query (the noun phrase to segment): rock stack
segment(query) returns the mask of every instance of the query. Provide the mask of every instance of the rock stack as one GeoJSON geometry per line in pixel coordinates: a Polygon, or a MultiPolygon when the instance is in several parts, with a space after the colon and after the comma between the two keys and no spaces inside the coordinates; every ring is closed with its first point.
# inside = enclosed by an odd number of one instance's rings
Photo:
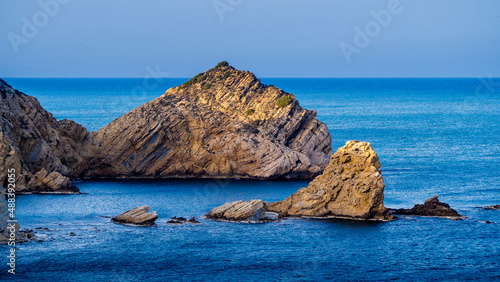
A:
{"type": "Polygon", "coordinates": [[[271,203],[268,210],[277,212],[284,216],[334,217],[367,220],[389,220],[393,218],[388,212],[383,203],[384,195],[384,182],[379,169],[381,165],[376,154],[368,142],[349,141],[332,156],[329,164],[323,174],[315,178],[306,188],[302,188],[283,201],[271,203]]]}

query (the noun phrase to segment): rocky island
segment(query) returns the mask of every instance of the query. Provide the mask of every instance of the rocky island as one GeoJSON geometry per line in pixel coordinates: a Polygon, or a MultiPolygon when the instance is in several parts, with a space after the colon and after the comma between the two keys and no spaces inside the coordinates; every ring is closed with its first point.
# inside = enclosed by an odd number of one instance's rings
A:
{"type": "Polygon", "coordinates": [[[301,216],[325,218],[329,217],[365,220],[373,220],[386,221],[394,218],[383,205],[385,185],[380,170],[381,165],[376,154],[369,143],[357,141],[349,141],[332,156],[329,164],[322,175],[315,178],[306,188],[302,188],[283,201],[270,203],[268,210],[277,212],[282,216],[301,216]]]}
{"type": "Polygon", "coordinates": [[[16,168],[16,185],[18,193],[78,193],[78,189],[72,185],[71,179],[82,178],[171,178],[182,177],[271,179],[276,178],[309,179],[319,175],[326,167],[332,152],[330,135],[326,125],[317,119],[315,111],[303,109],[293,95],[275,87],[262,84],[252,73],[235,69],[223,61],[215,67],[196,76],[182,85],[170,89],[162,96],[133,110],[96,132],[89,132],[82,126],[70,120],[58,121],[40,105],[36,99],[13,89],[4,81],[0,79],[0,124],[2,129],[0,137],[0,183],[5,183],[7,168],[16,168]]]}
{"type": "Polygon", "coordinates": [[[164,95],[131,111],[93,134],[92,156],[89,161],[90,165],[82,176],[89,177],[163,178],[182,177],[227,178],[247,178],[258,179],[283,178],[306,179],[315,177],[324,170],[332,153],[330,135],[326,125],[316,118],[316,112],[303,109],[293,95],[272,86],[263,85],[252,73],[235,69],[222,61],[216,67],[198,75],[180,86],[169,89],[164,95]]]}

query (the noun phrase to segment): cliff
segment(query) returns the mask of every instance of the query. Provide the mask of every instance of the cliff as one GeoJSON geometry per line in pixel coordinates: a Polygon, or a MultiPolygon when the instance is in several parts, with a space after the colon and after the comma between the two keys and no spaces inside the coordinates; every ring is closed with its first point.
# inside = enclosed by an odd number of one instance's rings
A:
{"type": "Polygon", "coordinates": [[[283,201],[270,203],[268,210],[280,213],[283,216],[336,217],[369,220],[388,220],[393,219],[383,204],[384,194],[384,182],[379,169],[381,165],[376,154],[369,143],[357,141],[349,141],[332,156],[329,164],[322,175],[315,178],[306,188],[302,188],[283,201]]]}
{"type": "Polygon", "coordinates": [[[303,109],[293,95],[272,86],[263,85],[252,73],[234,69],[226,64],[222,63],[216,67],[196,76],[183,85],[169,89],[164,95],[129,112],[92,135],[95,144],[93,157],[84,176],[93,177],[144,177],[157,178],[180,177],[241,178],[265,179],[282,177],[287,178],[311,178],[321,173],[327,165],[332,152],[330,135],[326,126],[316,118],[316,112],[303,109]]]}
{"type": "Polygon", "coordinates": [[[223,62],[204,73],[198,75],[184,84],[170,89],[162,96],[133,110],[96,132],[88,132],[84,127],[70,120],[58,121],[40,105],[36,99],[11,88],[5,81],[0,80],[0,124],[2,129],[0,137],[0,183],[5,183],[7,169],[15,168],[17,192],[70,193],[78,192],[77,188],[71,185],[71,179],[87,177],[134,178],[164,178],[191,177],[268,179],[273,178],[313,178],[324,170],[332,153],[331,138],[326,125],[317,120],[315,111],[303,109],[293,95],[272,86],[263,85],[252,73],[235,69],[223,62]]]}
{"type": "Polygon", "coordinates": [[[7,170],[14,168],[16,172],[16,192],[32,192],[71,193],[78,192],[77,188],[71,185],[70,176],[80,174],[85,168],[85,158],[81,155],[86,152],[83,148],[84,141],[90,136],[85,128],[69,120],[56,121],[49,112],[42,108],[36,98],[24,94],[11,88],[6,82],[0,79],[0,124],[1,128],[0,137],[0,183],[6,184],[7,170]]]}

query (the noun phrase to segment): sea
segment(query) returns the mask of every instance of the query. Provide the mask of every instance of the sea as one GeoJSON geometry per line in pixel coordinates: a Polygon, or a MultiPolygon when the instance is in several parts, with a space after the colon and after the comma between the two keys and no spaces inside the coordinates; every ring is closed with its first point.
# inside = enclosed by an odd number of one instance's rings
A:
{"type": "MultiPolygon", "coordinates": [[[[368,222],[344,220],[291,219],[261,224],[234,223],[209,221],[202,218],[210,209],[230,201],[260,199],[270,202],[284,199],[299,189],[308,185],[308,181],[279,181],[195,179],[135,180],[85,180],[75,182],[83,195],[21,195],[16,198],[16,218],[24,229],[33,229],[40,241],[16,245],[16,275],[7,274],[8,247],[2,246],[0,280],[11,281],[393,281],[500,281],[500,211],[477,208],[500,203],[500,78],[479,78],[346,78],[263,78],[262,83],[271,84],[295,95],[302,107],[316,111],[318,119],[326,124],[331,134],[334,151],[350,140],[369,141],[380,158],[385,185],[385,207],[410,208],[435,195],[468,218],[461,220],[426,217],[402,216],[391,222],[368,222]],[[144,204],[160,214],[155,227],[133,227],[110,223],[110,217],[144,204]],[[166,221],[175,216],[199,218],[200,225],[169,225],[166,221]]],[[[7,78],[7,82],[16,89],[37,98],[43,107],[59,120],[67,118],[82,124],[90,131],[95,131],[134,108],[163,94],[166,90],[187,80],[180,78],[118,78],[106,79],[74,78],[7,78]]]]}

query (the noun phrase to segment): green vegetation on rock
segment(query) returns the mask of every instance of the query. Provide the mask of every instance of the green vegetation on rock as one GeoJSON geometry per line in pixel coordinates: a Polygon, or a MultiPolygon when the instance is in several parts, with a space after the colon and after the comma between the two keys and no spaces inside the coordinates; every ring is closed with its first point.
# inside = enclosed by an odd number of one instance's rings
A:
{"type": "Polygon", "coordinates": [[[249,116],[247,115],[251,115],[256,111],[253,109],[247,109],[245,112],[246,115],[249,116]]]}
{"type": "Polygon", "coordinates": [[[229,65],[227,61],[222,61],[218,63],[215,68],[224,67],[222,66],[227,66],[229,65]]]}
{"type": "Polygon", "coordinates": [[[204,89],[210,89],[211,88],[211,84],[209,83],[208,83],[204,85],[204,89]]]}
{"type": "Polygon", "coordinates": [[[186,87],[192,85],[192,84],[201,82],[203,79],[203,77],[204,73],[200,73],[198,74],[194,77],[183,84],[186,87]]]}
{"type": "Polygon", "coordinates": [[[284,95],[276,100],[275,103],[279,108],[284,108],[289,105],[292,101],[292,98],[290,96],[286,95],[284,95]]]}

